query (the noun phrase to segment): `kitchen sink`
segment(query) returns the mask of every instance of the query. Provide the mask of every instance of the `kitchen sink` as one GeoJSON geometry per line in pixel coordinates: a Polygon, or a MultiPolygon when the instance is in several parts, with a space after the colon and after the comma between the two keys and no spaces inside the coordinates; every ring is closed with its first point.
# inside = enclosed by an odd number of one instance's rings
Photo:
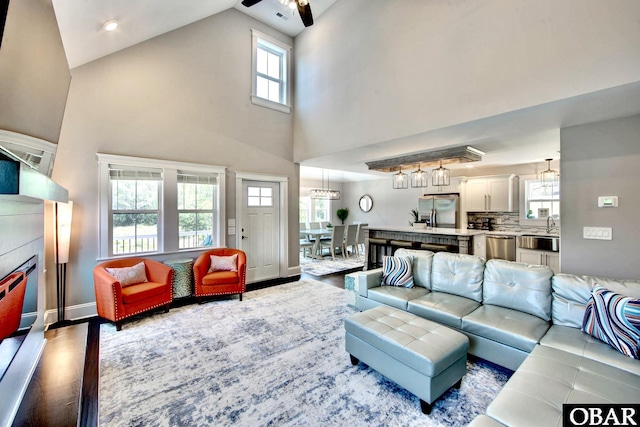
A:
{"type": "Polygon", "coordinates": [[[525,249],[543,250],[557,252],[560,250],[560,238],[557,236],[527,235],[522,235],[517,237],[518,247],[525,249]]]}

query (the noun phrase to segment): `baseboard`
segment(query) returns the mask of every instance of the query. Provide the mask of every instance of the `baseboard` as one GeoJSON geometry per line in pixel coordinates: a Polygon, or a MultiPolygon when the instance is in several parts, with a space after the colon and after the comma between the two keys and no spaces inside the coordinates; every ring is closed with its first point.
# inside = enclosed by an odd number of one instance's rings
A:
{"type": "MultiPolygon", "coordinates": [[[[74,321],[96,316],[97,316],[97,311],[96,304],[97,303],[93,302],[66,307],[65,312],[65,320],[74,321]]],[[[44,323],[47,327],[52,324],[58,321],[57,314],[58,316],[57,310],[46,310],[44,317],[44,323]]]]}
{"type": "Polygon", "coordinates": [[[288,267],[287,272],[287,277],[289,277],[299,275],[301,274],[301,268],[298,264],[298,266],[288,267]]]}

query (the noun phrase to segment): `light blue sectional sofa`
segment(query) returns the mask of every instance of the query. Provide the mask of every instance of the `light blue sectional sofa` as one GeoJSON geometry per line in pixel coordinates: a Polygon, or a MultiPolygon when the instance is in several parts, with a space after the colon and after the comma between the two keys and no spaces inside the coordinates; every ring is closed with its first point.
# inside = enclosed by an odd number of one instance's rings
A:
{"type": "Polygon", "coordinates": [[[582,321],[593,287],[598,284],[614,292],[634,298],[640,298],[640,282],[553,273],[548,267],[501,260],[486,261],[480,257],[442,252],[436,253],[418,250],[398,249],[395,256],[412,256],[414,287],[381,286],[382,268],[358,273],[356,305],[362,311],[384,304],[448,326],[467,335],[470,341],[469,353],[513,370],[514,374],[487,410],[487,414],[476,418],[472,424],[476,426],[508,425],[519,426],[541,426],[562,425],[562,404],[567,403],[640,403],[640,361],[624,355],[609,345],[581,331],[582,321]]]}

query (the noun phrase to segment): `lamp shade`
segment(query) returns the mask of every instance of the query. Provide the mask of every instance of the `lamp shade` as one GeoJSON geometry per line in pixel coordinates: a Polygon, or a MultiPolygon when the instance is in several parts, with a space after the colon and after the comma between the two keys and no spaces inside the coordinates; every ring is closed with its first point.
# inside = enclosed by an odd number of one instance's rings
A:
{"type": "Polygon", "coordinates": [[[423,188],[428,186],[428,174],[426,171],[422,171],[418,166],[418,170],[411,173],[411,187],[414,188],[423,188]]]}
{"type": "Polygon", "coordinates": [[[547,170],[540,172],[540,183],[545,187],[553,187],[558,186],[559,182],[559,176],[558,172],[550,168],[550,162],[554,159],[544,159],[547,163],[547,170]]]}
{"type": "Polygon", "coordinates": [[[432,185],[437,186],[446,186],[450,185],[450,170],[442,166],[442,162],[440,162],[440,167],[432,171],[432,185]]]}
{"type": "Polygon", "coordinates": [[[408,183],[409,179],[408,175],[404,173],[403,173],[401,169],[399,172],[393,175],[393,188],[396,189],[407,189],[408,187],[408,183]]]}
{"type": "Polygon", "coordinates": [[[58,264],[63,264],[68,262],[69,258],[70,239],[72,218],[73,201],[69,201],[68,203],[56,203],[56,256],[58,264]]]}

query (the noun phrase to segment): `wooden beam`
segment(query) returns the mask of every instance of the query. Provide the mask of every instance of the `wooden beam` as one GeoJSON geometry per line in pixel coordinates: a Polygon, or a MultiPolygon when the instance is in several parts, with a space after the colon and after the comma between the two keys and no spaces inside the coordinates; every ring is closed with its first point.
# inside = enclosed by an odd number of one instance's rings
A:
{"type": "Polygon", "coordinates": [[[394,172],[403,169],[411,168],[437,166],[442,162],[442,164],[449,164],[473,162],[482,160],[483,152],[469,146],[456,147],[409,154],[393,158],[366,162],[369,170],[374,170],[386,172],[394,172]]]}

